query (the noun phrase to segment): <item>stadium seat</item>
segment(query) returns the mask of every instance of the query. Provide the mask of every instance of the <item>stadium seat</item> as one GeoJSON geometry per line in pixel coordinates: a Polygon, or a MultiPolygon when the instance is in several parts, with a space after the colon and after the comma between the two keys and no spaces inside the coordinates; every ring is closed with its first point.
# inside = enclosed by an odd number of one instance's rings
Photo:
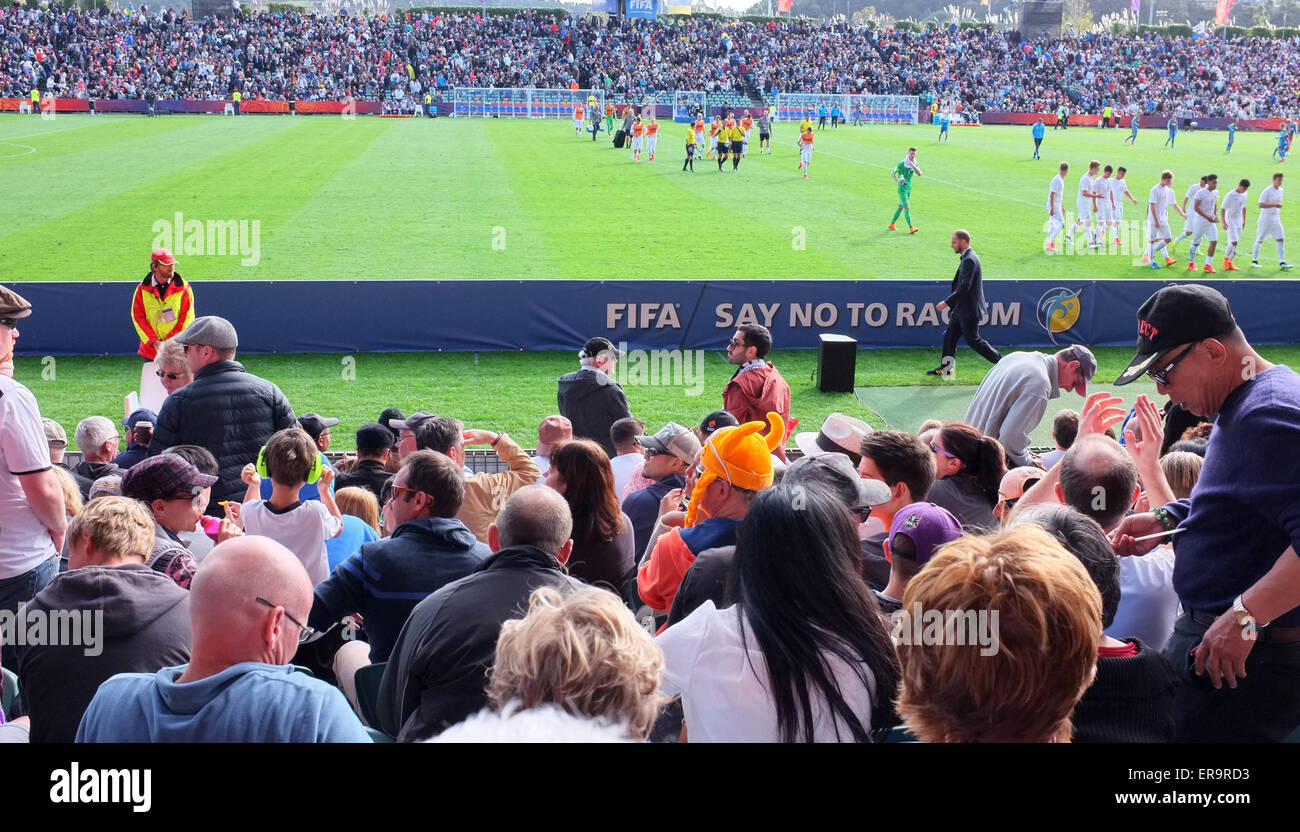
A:
{"type": "Polygon", "coordinates": [[[380,686],[386,666],[386,662],[363,666],[357,670],[354,679],[358,706],[365,721],[369,726],[376,728],[380,725],[377,709],[377,703],[380,686]]]}
{"type": "Polygon", "coordinates": [[[19,690],[18,676],[7,668],[0,668],[0,712],[8,715],[19,690]]]}

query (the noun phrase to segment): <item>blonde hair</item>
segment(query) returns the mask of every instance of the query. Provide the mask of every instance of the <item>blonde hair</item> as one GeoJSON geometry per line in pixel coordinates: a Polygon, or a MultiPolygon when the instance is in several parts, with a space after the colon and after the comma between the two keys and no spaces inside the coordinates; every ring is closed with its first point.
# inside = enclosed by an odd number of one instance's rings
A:
{"type": "Polygon", "coordinates": [[[1160,459],[1161,468],[1176,499],[1184,499],[1190,496],[1192,490],[1198,480],[1204,460],[1200,455],[1185,451],[1175,451],[1167,454],[1160,459]]]}
{"type": "Polygon", "coordinates": [[[168,339],[163,341],[157,351],[155,362],[159,368],[165,370],[172,367],[183,368],[185,374],[192,374],[185,358],[183,345],[173,339],[168,339]]]}
{"type": "Polygon", "coordinates": [[[62,492],[64,507],[64,512],[67,517],[74,517],[80,512],[83,506],[83,502],[80,490],[74,475],[67,469],[55,464],[54,469],[62,492]]]}
{"type": "Polygon", "coordinates": [[[70,545],[84,535],[89,543],[104,556],[122,558],[139,558],[142,563],[151,555],[155,534],[154,518],[144,504],[136,500],[118,496],[104,496],[89,502],[69,523],[66,538],[70,545]]]}
{"type": "Polygon", "coordinates": [[[378,533],[383,534],[379,524],[379,506],[377,498],[370,490],[360,487],[352,486],[339,489],[334,496],[341,514],[356,516],[364,521],[378,533]]]}
{"type": "Polygon", "coordinates": [[[907,617],[917,603],[924,611],[996,611],[997,650],[990,656],[981,644],[921,644],[897,644],[903,675],[897,711],[918,739],[933,742],[1040,741],[1069,742],[1072,732],[1071,713],[1095,676],[1103,607],[1100,594],[1081,563],[1040,527],[1024,525],[987,537],[963,537],[943,547],[910,582],[904,595],[902,628],[915,629],[907,617]]]}
{"type": "Polygon", "coordinates": [[[489,699],[499,709],[514,701],[524,710],[552,703],[570,714],[602,719],[615,724],[625,724],[630,735],[641,740],[649,735],[663,700],[657,693],[663,668],[662,652],[617,596],[605,590],[585,586],[563,595],[551,587],[540,587],[531,594],[527,616],[503,624],[488,687],[489,699]]]}

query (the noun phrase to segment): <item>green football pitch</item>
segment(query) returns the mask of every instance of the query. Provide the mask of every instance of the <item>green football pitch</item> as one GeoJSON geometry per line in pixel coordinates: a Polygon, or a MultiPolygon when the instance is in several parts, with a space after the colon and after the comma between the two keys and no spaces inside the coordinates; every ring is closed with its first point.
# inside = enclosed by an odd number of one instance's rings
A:
{"type": "MultiPolygon", "coordinates": [[[[821,131],[808,180],[797,171],[796,126],[776,124],[772,156],[759,155],[755,143],[737,172],[700,159],[693,174],[681,172],[686,126],[664,122],[657,159],[635,164],[606,139],[577,138],[569,121],[283,117],[58,115],[54,120],[0,114],[0,217],[0,280],[136,280],[146,271],[148,253],[160,239],[180,257],[180,273],[197,282],[220,279],[539,278],[655,279],[948,278],[954,269],[948,235],[958,226],[970,229],[987,278],[1084,278],[1149,277],[1130,250],[1104,255],[1047,257],[1042,251],[1047,186],[1060,160],[1071,162],[1065,204],[1071,210],[1078,178],[1090,158],[1127,168],[1138,205],[1126,205],[1135,239],[1149,189],[1166,166],[1174,171],[1179,198],[1192,178],[1215,171],[1225,190],[1246,176],[1257,195],[1274,171],[1272,134],[1240,133],[1231,154],[1225,153],[1226,133],[1180,133],[1176,150],[1163,149],[1164,131],[1143,130],[1135,148],[1123,144],[1127,129],[1047,131],[1041,162],[1033,160],[1029,127],[953,127],[950,143],[938,144],[936,128],[875,126],[821,131]],[[912,203],[918,235],[885,230],[897,201],[891,170],[913,144],[924,175],[915,181],[912,203]],[[232,228],[242,228],[246,251],[222,244],[232,228]],[[192,223],[217,224],[220,233],[194,235],[192,223]]],[[[1243,269],[1241,277],[1280,277],[1272,244],[1262,251],[1263,270],[1243,269]]],[[[1300,222],[1294,201],[1283,208],[1283,224],[1300,222]]],[[[1251,199],[1245,237],[1253,241],[1255,208],[1251,199]]]]}

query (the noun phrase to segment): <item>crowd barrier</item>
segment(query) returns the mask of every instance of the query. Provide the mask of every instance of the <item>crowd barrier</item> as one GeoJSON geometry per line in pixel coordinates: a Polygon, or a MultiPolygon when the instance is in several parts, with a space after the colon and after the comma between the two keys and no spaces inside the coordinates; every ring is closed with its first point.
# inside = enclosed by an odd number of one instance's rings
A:
{"type": "MultiPolygon", "coordinates": [[[[411,351],[573,350],[597,334],[639,349],[722,349],[737,324],[754,321],[770,328],[778,348],[814,348],[821,333],[849,335],[865,348],[938,347],[947,318],[933,307],[950,292],[949,281],[900,280],[728,281],[471,280],[449,281],[199,281],[194,284],[197,314],[223,316],[237,325],[241,352],[332,353],[411,351]]],[[[982,334],[997,347],[1078,343],[1133,346],[1136,336],[1136,309],[1165,282],[1154,280],[989,280],[983,285],[990,304],[982,334]]],[[[23,282],[16,287],[33,305],[33,314],[22,322],[19,349],[25,355],[134,354],[138,345],[128,313],[135,281],[117,282],[23,282]]],[[[1252,343],[1296,343],[1293,311],[1300,296],[1300,282],[1289,280],[1202,281],[1224,292],[1252,343]]]]}
{"type": "MultiPolygon", "coordinates": [[[[996,112],[991,111],[980,114],[981,124],[994,125],[1019,124],[1030,125],[1041,119],[1048,128],[1057,123],[1056,113],[996,112]]],[[[1279,131],[1285,120],[1279,118],[1249,119],[1237,119],[1238,130],[1279,131]]],[[[1198,129],[1226,130],[1230,119],[1195,116],[1189,119],[1195,121],[1198,129]]],[[[1165,129],[1168,119],[1168,115],[1143,115],[1138,117],[1139,129],[1165,129]]],[[[1071,114],[1067,122],[1069,126],[1096,127],[1101,119],[1099,114],[1071,114]]],[[[1131,127],[1132,116],[1120,115],[1118,124],[1125,129],[1131,127]]],[[[1184,119],[1180,118],[1180,128],[1184,119]]]]}
{"type": "MultiPolygon", "coordinates": [[[[340,114],[348,111],[348,106],[355,114],[380,114],[383,106],[377,101],[302,101],[292,102],[284,100],[243,100],[240,105],[240,114],[287,114],[294,110],[299,114],[340,114]]],[[[98,113],[148,113],[148,103],[142,99],[60,99],[55,99],[55,113],[87,112],[92,109],[98,113]]],[[[199,114],[224,114],[227,107],[233,107],[233,100],[187,100],[161,99],[155,102],[155,110],[160,113],[199,114]]],[[[11,98],[0,98],[0,111],[17,111],[25,99],[11,98]]],[[[439,111],[443,116],[450,113],[450,102],[445,111],[439,111]]]]}

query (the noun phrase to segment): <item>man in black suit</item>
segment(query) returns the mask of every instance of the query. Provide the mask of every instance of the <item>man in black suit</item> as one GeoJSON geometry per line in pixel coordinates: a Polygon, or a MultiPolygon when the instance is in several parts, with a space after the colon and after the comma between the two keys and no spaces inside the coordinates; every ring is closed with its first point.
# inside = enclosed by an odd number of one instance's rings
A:
{"type": "Polygon", "coordinates": [[[622,388],[614,379],[616,363],[620,353],[608,339],[598,336],[588,340],[579,354],[581,366],[578,371],[564,375],[558,381],[557,403],[561,415],[570,420],[574,437],[592,439],[602,446],[611,458],[618,454],[610,437],[610,428],[615,421],[631,416],[627,400],[622,388]]]}
{"type": "Polygon", "coordinates": [[[978,334],[980,318],[987,304],[982,290],[982,274],[980,261],[977,255],[970,247],[970,235],[965,229],[958,229],[952,233],[951,242],[952,250],[960,256],[960,263],[954,278],[950,295],[935,306],[938,311],[950,310],[949,324],[944,336],[941,366],[926,373],[952,379],[955,374],[955,352],[958,339],[964,336],[968,345],[991,363],[997,363],[1002,356],[978,334]]]}

